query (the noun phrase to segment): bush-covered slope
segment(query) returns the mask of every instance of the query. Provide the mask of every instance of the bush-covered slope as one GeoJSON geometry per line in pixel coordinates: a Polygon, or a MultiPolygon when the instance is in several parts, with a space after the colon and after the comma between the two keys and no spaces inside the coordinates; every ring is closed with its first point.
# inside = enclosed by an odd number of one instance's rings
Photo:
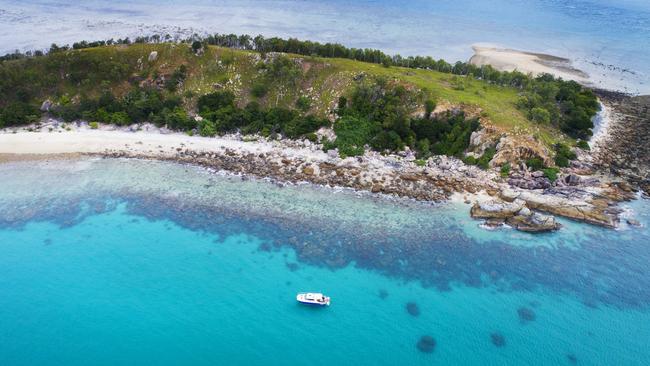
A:
{"type": "MultiPolygon", "coordinates": [[[[280,133],[290,137],[305,136],[318,127],[332,123],[338,118],[347,119],[333,127],[350,126],[353,120],[371,121],[371,136],[362,142],[382,148],[400,148],[407,145],[427,153],[447,152],[456,154],[460,145],[455,139],[461,137],[463,142],[477,125],[469,123],[455,129],[427,126],[436,122],[428,116],[435,104],[462,107],[481,120],[505,132],[535,136],[548,145],[568,139],[563,131],[575,137],[585,137],[590,126],[585,124],[598,107],[591,92],[574,83],[558,81],[548,77],[532,78],[519,74],[494,73],[492,69],[481,69],[480,80],[477,70],[464,70],[458,64],[444,72],[389,65],[385,62],[378,63],[357,61],[347,58],[328,58],[229,48],[207,45],[209,40],[191,45],[182,43],[148,43],[124,44],[86,48],[88,44],[72,49],[53,49],[49,54],[38,57],[8,57],[0,63],[0,126],[25,124],[40,118],[39,108],[45,99],[52,102],[50,112],[67,120],[81,119],[120,124],[149,121],[181,130],[191,130],[206,135],[241,129],[247,132],[280,133]],[[379,113],[385,107],[390,110],[379,113]]],[[[285,50],[286,45],[265,42],[265,48],[285,50]]],[[[455,123],[455,116],[442,116],[445,124],[455,123]]],[[[404,64],[404,59],[395,58],[396,64],[404,64]]]]}

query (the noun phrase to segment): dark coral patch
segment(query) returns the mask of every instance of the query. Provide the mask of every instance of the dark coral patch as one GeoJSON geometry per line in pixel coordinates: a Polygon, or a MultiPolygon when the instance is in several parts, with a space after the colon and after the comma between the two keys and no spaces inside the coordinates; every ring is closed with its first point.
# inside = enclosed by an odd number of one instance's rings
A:
{"type": "Polygon", "coordinates": [[[296,263],[287,262],[286,265],[288,269],[292,272],[294,272],[299,269],[299,265],[296,263]]]}
{"type": "Polygon", "coordinates": [[[420,338],[416,345],[419,351],[423,352],[424,353],[432,353],[435,349],[436,345],[436,341],[433,337],[426,335],[420,338]]]}
{"type": "Polygon", "coordinates": [[[495,332],[490,335],[492,343],[497,347],[500,347],[498,348],[505,346],[505,338],[501,333],[497,332],[495,332]]]}
{"type": "Polygon", "coordinates": [[[406,309],[409,314],[415,317],[419,316],[420,314],[420,310],[417,304],[413,302],[408,302],[406,305],[406,309]]]}
{"type": "Polygon", "coordinates": [[[388,294],[387,290],[383,289],[380,289],[378,293],[379,298],[382,299],[382,300],[387,298],[389,294],[388,294]]]}
{"type": "Polygon", "coordinates": [[[577,357],[573,354],[567,354],[567,358],[570,363],[575,365],[576,363],[577,365],[577,357]]]}
{"type": "Polygon", "coordinates": [[[532,309],[524,307],[521,307],[517,310],[519,318],[523,323],[528,322],[535,321],[536,317],[535,313],[532,309]]]}

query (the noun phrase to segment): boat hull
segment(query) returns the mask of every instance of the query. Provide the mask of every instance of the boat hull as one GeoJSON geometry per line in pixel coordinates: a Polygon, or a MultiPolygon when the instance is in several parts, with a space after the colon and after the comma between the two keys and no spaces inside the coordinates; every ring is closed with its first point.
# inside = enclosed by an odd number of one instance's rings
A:
{"type": "Polygon", "coordinates": [[[321,294],[305,293],[307,294],[297,294],[296,299],[299,303],[312,306],[330,306],[330,298],[321,294]]]}

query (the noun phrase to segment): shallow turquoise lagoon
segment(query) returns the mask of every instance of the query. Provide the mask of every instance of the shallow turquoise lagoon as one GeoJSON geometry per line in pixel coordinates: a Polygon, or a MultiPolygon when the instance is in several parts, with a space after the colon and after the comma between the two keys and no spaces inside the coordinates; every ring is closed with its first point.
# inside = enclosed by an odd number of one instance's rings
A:
{"type": "Polygon", "coordinates": [[[650,358],[650,257],[647,202],[637,201],[625,207],[645,226],[610,231],[566,221],[558,234],[534,236],[508,230],[486,231],[467,216],[468,205],[453,203],[432,205],[309,186],[279,186],[271,182],[244,180],[176,164],[129,160],[85,160],[0,165],[0,365],[237,365],[350,364],[404,365],[435,364],[466,365],[645,365],[650,358]],[[310,308],[295,304],[297,291],[323,291],[333,298],[330,308],[310,308]],[[424,334],[433,337],[437,343],[432,353],[421,352],[416,345],[424,334]],[[409,314],[406,303],[416,303],[419,315],[409,314]],[[498,347],[493,337],[505,341],[498,347]]]}

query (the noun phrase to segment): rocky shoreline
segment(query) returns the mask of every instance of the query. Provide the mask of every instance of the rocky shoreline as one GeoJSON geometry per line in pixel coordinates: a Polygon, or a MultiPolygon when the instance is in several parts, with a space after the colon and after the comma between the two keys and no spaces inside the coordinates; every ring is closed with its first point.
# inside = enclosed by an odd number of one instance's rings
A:
{"type": "MultiPolygon", "coordinates": [[[[230,135],[212,139],[183,135],[146,124],[126,127],[102,126],[98,132],[82,122],[69,125],[51,119],[25,129],[0,132],[0,141],[17,146],[11,135],[24,134],[23,146],[25,150],[35,149],[33,145],[58,139],[60,153],[76,156],[80,154],[110,158],[132,158],[166,160],[249,176],[293,183],[306,182],[324,186],[341,187],[426,201],[443,201],[460,192],[465,204],[472,204],[470,214],[490,227],[509,226],[525,232],[557,231],[562,226],[555,220],[557,216],[610,228],[619,226],[621,211],[617,203],[635,199],[637,189],[647,183],[646,160],[624,169],[616,161],[630,154],[623,144],[616,145],[606,141],[619,138],[640,127],[628,127],[629,121],[640,123],[638,118],[631,116],[613,121],[612,134],[601,141],[605,147],[596,147],[593,152],[580,152],[578,159],[559,173],[557,181],[552,182],[538,171],[530,171],[523,165],[515,167],[505,178],[495,169],[483,170],[475,166],[466,165],[457,158],[438,156],[419,162],[409,149],[398,154],[384,155],[370,151],[359,157],[339,158],[337,151],[323,152],[321,145],[305,140],[269,140],[259,136],[230,135]],[[605,169],[609,161],[614,161],[611,169],[605,169]],[[80,145],[69,149],[71,142],[80,145]]],[[[493,160],[525,159],[527,155],[540,153],[508,136],[499,136],[497,154],[493,160]]],[[[473,151],[479,151],[487,145],[485,133],[477,133],[471,138],[473,151]]],[[[52,151],[39,151],[36,156],[51,157],[52,151]]],[[[30,150],[8,159],[25,159],[30,150]]],[[[0,162],[7,159],[7,151],[0,150],[0,162]]]]}
{"type": "MultiPolygon", "coordinates": [[[[617,203],[631,200],[636,197],[634,189],[623,181],[613,180],[608,176],[580,178],[569,169],[561,182],[539,189],[535,186],[531,189],[512,184],[513,178],[501,178],[495,171],[485,171],[473,166],[467,166],[457,159],[441,156],[429,159],[424,166],[418,166],[410,155],[400,156],[383,156],[370,152],[363,156],[342,159],[331,153],[325,161],[285,155],[279,150],[259,154],[245,153],[230,149],[213,152],[202,152],[186,148],[166,157],[123,151],[108,151],[98,155],[111,158],[136,158],[159,159],[200,166],[260,178],[270,178],[280,182],[298,183],[303,182],[334,187],[344,187],[380,194],[385,194],[425,201],[443,201],[449,199],[455,192],[465,196],[465,203],[473,203],[470,213],[474,218],[486,220],[486,224],[491,227],[506,225],[525,232],[541,232],[558,230],[562,226],[555,220],[556,216],[610,228],[617,228],[622,210],[617,207],[617,203]],[[475,194],[485,192],[489,198],[475,194]]],[[[538,179],[530,172],[512,174],[520,180],[531,181],[538,179]]]]}
{"type": "Polygon", "coordinates": [[[428,161],[426,166],[420,167],[411,161],[395,156],[383,157],[373,154],[342,159],[333,155],[322,161],[307,158],[287,156],[278,151],[256,154],[240,152],[232,149],[210,152],[203,152],[185,148],[170,156],[160,156],[122,151],[109,151],[96,155],[111,158],[139,158],[165,160],[202,166],[207,168],[260,178],[270,178],[280,182],[298,183],[303,182],[334,187],[342,187],[409,198],[424,201],[443,201],[449,199],[454,192],[476,193],[483,190],[496,188],[493,178],[494,174],[472,167],[465,166],[460,160],[442,156],[428,161]]]}
{"type": "Polygon", "coordinates": [[[610,110],[609,117],[611,121],[607,135],[595,146],[593,156],[593,164],[596,168],[624,178],[634,186],[650,195],[650,96],[639,96],[633,97],[618,93],[599,91],[599,96],[606,107],[610,110]]]}

